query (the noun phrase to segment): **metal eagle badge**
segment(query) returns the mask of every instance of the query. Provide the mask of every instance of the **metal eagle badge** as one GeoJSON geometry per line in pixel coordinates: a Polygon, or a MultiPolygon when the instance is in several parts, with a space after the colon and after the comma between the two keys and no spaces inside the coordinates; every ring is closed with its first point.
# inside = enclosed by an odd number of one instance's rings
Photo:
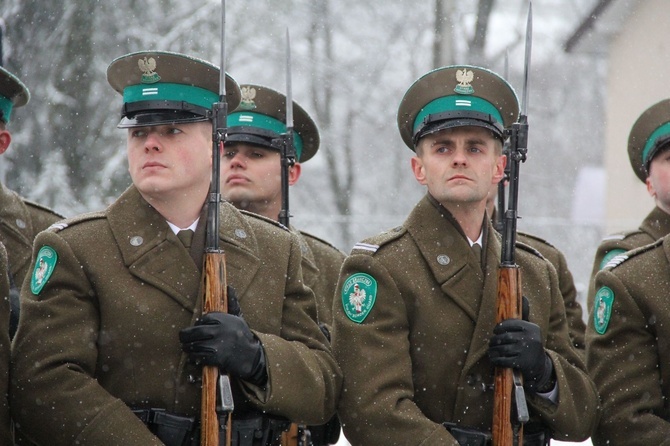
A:
{"type": "Polygon", "coordinates": [[[256,89],[252,87],[247,86],[243,86],[241,89],[241,100],[239,108],[246,110],[252,110],[256,108],[256,105],[254,100],[256,96],[256,89]]]}
{"type": "Polygon", "coordinates": [[[376,299],[377,291],[377,281],[371,276],[364,273],[356,273],[348,278],[344,283],[342,290],[342,302],[344,311],[348,318],[354,322],[361,324],[369,314],[373,307],[376,299]]]}
{"type": "Polygon", "coordinates": [[[141,77],[141,83],[152,84],[158,82],[162,78],[154,71],[156,68],[156,61],[153,57],[145,58],[138,60],[138,65],[140,69],[143,73],[141,77]]]}
{"type": "Polygon", "coordinates": [[[474,78],[474,74],[472,70],[468,70],[464,68],[461,70],[456,70],[456,80],[460,83],[454,88],[454,92],[461,94],[474,94],[474,88],[470,84],[474,78]]]}

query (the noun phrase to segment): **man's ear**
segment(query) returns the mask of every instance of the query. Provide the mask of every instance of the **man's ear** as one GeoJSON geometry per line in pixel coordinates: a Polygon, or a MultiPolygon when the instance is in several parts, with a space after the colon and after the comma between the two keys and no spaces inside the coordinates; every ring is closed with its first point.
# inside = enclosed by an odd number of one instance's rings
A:
{"type": "Polygon", "coordinates": [[[297,162],[289,169],[289,185],[291,186],[295,184],[298,180],[301,174],[301,164],[297,162]]]}
{"type": "Polygon", "coordinates": [[[415,156],[410,159],[411,167],[417,181],[422,185],[426,185],[425,172],[423,167],[423,163],[420,157],[415,156]]]}
{"type": "Polygon", "coordinates": [[[11,134],[6,130],[0,130],[0,154],[3,154],[8,148],[11,142],[11,134]]]}

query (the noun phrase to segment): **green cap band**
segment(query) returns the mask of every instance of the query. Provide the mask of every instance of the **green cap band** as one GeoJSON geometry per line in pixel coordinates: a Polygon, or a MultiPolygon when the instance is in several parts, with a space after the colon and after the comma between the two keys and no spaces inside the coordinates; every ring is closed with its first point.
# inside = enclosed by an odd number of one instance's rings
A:
{"type": "Polygon", "coordinates": [[[651,150],[655,147],[656,142],[661,138],[665,137],[670,136],[670,122],[669,122],[662,125],[655,130],[650,136],[647,140],[642,152],[642,162],[644,166],[648,167],[649,159],[648,159],[651,154],[651,150]]]}
{"type": "Polygon", "coordinates": [[[183,84],[165,83],[157,83],[153,84],[144,84],[132,85],[124,88],[123,95],[124,103],[133,103],[143,101],[156,101],[160,100],[175,101],[183,101],[187,103],[205,108],[211,108],[213,103],[217,102],[219,98],[218,94],[203,88],[183,84]]]}
{"type": "MultiPolygon", "coordinates": [[[[227,126],[230,127],[243,126],[254,127],[275,132],[278,136],[286,132],[286,124],[268,115],[251,112],[233,112],[228,115],[227,120],[227,126]]],[[[299,134],[294,129],[294,145],[296,152],[296,159],[299,160],[301,156],[303,147],[303,141],[299,134]]]]}
{"type": "Polygon", "coordinates": [[[1,95],[0,96],[0,112],[2,112],[2,116],[5,123],[8,123],[9,121],[13,105],[12,101],[5,97],[1,95]]]}
{"type": "Polygon", "coordinates": [[[416,132],[417,128],[423,121],[425,117],[431,114],[440,113],[450,111],[474,111],[492,115],[495,120],[504,126],[502,117],[498,109],[491,103],[479,97],[466,95],[451,95],[435,99],[424,106],[415,119],[413,125],[413,132],[416,132]]]}

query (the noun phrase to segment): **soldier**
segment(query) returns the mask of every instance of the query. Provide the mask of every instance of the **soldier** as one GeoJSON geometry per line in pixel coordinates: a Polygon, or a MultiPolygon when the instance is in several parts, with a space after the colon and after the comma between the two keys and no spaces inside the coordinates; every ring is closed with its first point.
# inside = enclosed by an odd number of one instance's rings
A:
{"type": "MultiPolygon", "coordinates": [[[[8,260],[12,310],[10,328],[11,336],[15,332],[18,321],[18,300],[19,290],[28,271],[31,258],[33,240],[38,233],[64,217],[49,209],[27,200],[0,183],[0,240],[6,247],[9,256],[8,260]]],[[[12,139],[11,134],[7,128],[13,109],[24,105],[30,100],[30,93],[26,86],[15,76],[0,66],[0,154],[4,153],[9,147],[12,139]]]]}
{"type": "MultiPolygon", "coordinates": [[[[212,160],[212,104],[218,100],[219,70],[215,65],[185,55],[163,52],[138,52],[118,58],[107,69],[108,82],[124,97],[120,127],[127,130],[127,152],[132,185],[108,209],[65,220],[36,238],[34,273],[22,291],[23,310],[12,353],[13,363],[10,398],[13,416],[21,430],[35,443],[52,445],[79,444],[167,445],[197,444],[199,427],[201,364],[214,365],[231,376],[235,406],[232,434],[238,445],[271,445],[286,423],[273,421],[275,417],[322,424],[333,415],[342,377],[325,337],[318,328],[313,294],[302,282],[300,246],[295,236],[279,225],[261,217],[239,211],[227,203],[221,204],[219,241],[226,254],[228,283],[238,296],[243,316],[210,312],[202,316],[201,271],[212,160]]],[[[227,101],[233,109],[239,103],[239,87],[227,76],[227,101]]]]}
{"type": "MultiPolygon", "coordinates": [[[[286,133],[286,96],[265,86],[248,84],[241,86],[242,98],[238,109],[228,115],[228,136],[222,162],[221,188],[223,196],[237,208],[247,210],[275,220],[279,217],[282,201],[280,152],[283,144],[282,135],[286,133]]],[[[305,284],[313,290],[316,298],[318,321],[328,334],[332,323],[332,301],[344,256],[342,252],[329,243],[306,232],[298,230],[291,226],[291,230],[298,235],[301,242],[303,261],[302,265],[305,284]]],[[[296,151],[296,163],[288,169],[288,183],[292,186],[299,180],[303,163],[314,157],[319,147],[320,140],[317,126],[304,109],[294,102],[293,106],[294,120],[294,144],[296,151]]],[[[299,437],[311,437],[311,444],[318,445],[336,443],[339,435],[339,425],[334,418],[325,426],[310,426],[309,432],[300,431],[299,437]]]]}
{"type": "MultiPolygon", "coordinates": [[[[553,265],[556,270],[558,275],[560,291],[564,301],[570,336],[574,346],[583,356],[585,348],[585,343],[584,339],[586,326],[582,317],[582,308],[577,299],[577,291],[575,286],[573,277],[567,265],[567,261],[563,253],[547,241],[537,236],[521,232],[517,232],[517,241],[530,246],[538,251],[553,265]]],[[[497,212],[495,206],[495,199],[498,193],[498,187],[494,185],[491,189],[487,202],[487,212],[494,224],[497,220],[497,212]]]]}
{"type": "MultiPolygon", "coordinates": [[[[224,197],[239,209],[244,209],[277,221],[281,208],[281,172],[280,153],[282,142],[281,135],[286,132],[286,96],[267,87],[249,84],[241,86],[242,98],[239,108],[228,115],[228,134],[222,165],[221,190],[224,197]]],[[[306,283],[314,292],[317,299],[318,318],[320,322],[330,327],[332,318],[332,300],[344,254],[329,243],[310,234],[291,228],[300,235],[303,255],[303,273],[306,283]]],[[[294,101],[293,112],[295,117],[294,140],[297,161],[289,170],[289,185],[296,184],[301,174],[303,163],[311,159],[319,149],[319,134],[316,125],[305,110],[294,101]]]]}
{"type": "Polygon", "coordinates": [[[652,243],[670,233],[670,183],[665,179],[670,172],[670,103],[670,99],[665,99],[651,106],[640,115],[630,131],[628,142],[628,152],[630,163],[636,175],[646,186],[655,203],[655,207],[642,222],[638,229],[606,236],[598,247],[595,257],[588,291],[587,304],[590,311],[593,307],[595,292],[595,276],[612,258],[627,251],[652,243]]]}
{"type": "Polygon", "coordinates": [[[595,277],[596,295],[587,330],[587,367],[601,395],[602,417],[592,439],[594,445],[624,446],[647,445],[668,445],[670,440],[670,411],[667,402],[670,397],[670,310],[668,299],[670,292],[670,234],[653,243],[614,257],[595,277]]]}
{"type": "Polygon", "coordinates": [[[415,179],[429,190],[426,196],[418,203],[403,225],[356,245],[342,267],[334,313],[333,348],[345,378],[338,411],[345,435],[353,445],[454,445],[489,444],[493,413],[493,367],[516,367],[523,375],[531,419],[524,427],[524,445],[544,445],[549,439],[582,440],[590,435],[598,414],[598,396],[579,355],[572,347],[555,269],[536,251],[519,243],[515,256],[523,275],[523,292],[530,304],[529,320],[509,319],[496,325],[497,272],[501,256],[501,241],[486,215],[486,199],[492,185],[501,179],[506,159],[501,153],[506,128],[518,115],[518,102],[510,84],[493,72],[474,66],[449,66],[432,71],[417,80],[406,93],[398,110],[398,124],[404,143],[417,154],[410,160],[415,179]]]}

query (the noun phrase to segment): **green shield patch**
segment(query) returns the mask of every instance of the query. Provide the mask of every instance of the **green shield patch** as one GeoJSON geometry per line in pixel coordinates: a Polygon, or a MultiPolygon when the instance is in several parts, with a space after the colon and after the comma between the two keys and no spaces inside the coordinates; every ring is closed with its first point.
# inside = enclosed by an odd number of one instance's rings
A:
{"type": "Polygon", "coordinates": [[[593,317],[594,319],[594,325],[596,332],[602,335],[606,332],[610,320],[614,298],[614,292],[609,287],[603,286],[598,291],[595,296],[593,317]]]}
{"type": "Polygon", "coordinates": [[[49,246],[43,246],[38,253],[37,258],[31,280],[31,290],[33,294],[38,295],[46,284],[54,270],[57,262],[58,256],[55,250],[49,246]]]}
{"type": "Polygon", "coordinates": [[[344,311],[348,318],[354,322],[361,324],[371,311],[376,299],[377,289],[377,281],[371,276],[364,273],[356,273],[348,278],[344,283],[342,290],[342,302],[344,311]]]}

